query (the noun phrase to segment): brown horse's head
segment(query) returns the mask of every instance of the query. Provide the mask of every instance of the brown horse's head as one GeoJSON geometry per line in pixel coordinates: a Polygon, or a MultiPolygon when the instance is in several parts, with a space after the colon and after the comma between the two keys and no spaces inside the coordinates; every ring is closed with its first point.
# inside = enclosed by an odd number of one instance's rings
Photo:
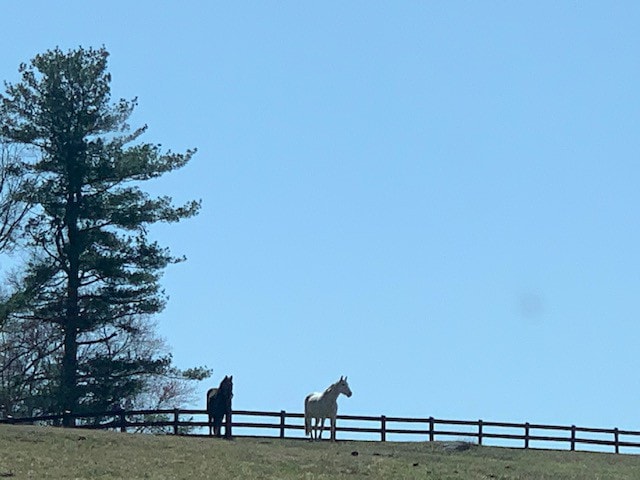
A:
{"type": "Polygon", "coordinates": [[[231,397],[233,396],[233,376],[225,376],[223,380],[221,382],[218,391],[219,391],[221,395],[223,395],[231,397]]]}

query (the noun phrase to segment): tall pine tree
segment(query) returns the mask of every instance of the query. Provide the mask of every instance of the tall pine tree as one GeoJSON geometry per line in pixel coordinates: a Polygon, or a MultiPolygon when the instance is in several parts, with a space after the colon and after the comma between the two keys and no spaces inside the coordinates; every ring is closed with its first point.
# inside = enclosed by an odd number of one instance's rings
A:
{"type": "Polygon", "coordinates": [[[0,135],[9,142],[33,147],[39,153],[33,158],[24,158],[21,167],[26,187],[20,190],[20,200],[33,207],[22,229],[24,243],[30,253],[23,277],[17,282],[19,286],[5,303],[4,310],[14,321],[46,326],[47,333],[60,343],[51,354],[57,359],[42,380],[39,390],[50,396],[47,410],[78,413],[89,407],[115,402],[145,387],[141,376],[162,373],[170,369],[170,357],[156,355],[147,348],[135,348],[135,341],[144,341],[139,320],[162,310],[167,300],[159,284],[163,268],[181,260],[148,238],[148,226],[157,222],[175,222],[198,214],[200,203],[195,200],[177,208],[169,197],[152,198],[139,187],[142,182],[182,167],[190,160],[195,150],[180,154],[161,151],[158,145],[138,142],[147,126],[131,131],[126,123],[136,105],[136,100],[111,102],[110,75],[107,70],[108,52],[104,49],[77,49],[64,53],[57,47],[20,66],[21,82],[14,84],[5,83],[6,94],[0,96],[0,135]]]}

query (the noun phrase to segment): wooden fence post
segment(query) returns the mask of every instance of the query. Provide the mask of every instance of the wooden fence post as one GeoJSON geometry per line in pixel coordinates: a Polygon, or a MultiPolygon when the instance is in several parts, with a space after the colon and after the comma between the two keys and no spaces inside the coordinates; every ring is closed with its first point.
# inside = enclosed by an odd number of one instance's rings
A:
{"type": "Polygon", "coordinates": [[[63,411],[62,420],[62,426],[65,427],[72,427],[73,425],[71,421],[71,413],[68,409],[63,411]]]}
{"type": "Polygon", "coordinates": [[[175,407],[174,411],[173,428],[173,434],[177,436],[179,432],[179,409],[175,407]]]}
{"type": "Polygon", "coordinates": [[[283,410],[281,410],[280,415],[280,438],[283,439],[285,438],[285,430],[286,412],[283,410]]]}
{"type": "Polygon", "coordinates": [[[225,439],[229,439],[228,440],[232,439],[232,411],[230,408],[227,412],[226,416],[225,433],[225,439]]]}
{"type": "Polygon", "coordinates": [[[577,426],[573,425],[571,427],[571,451],[575,451],[576,437],[576,427],[577,426]]]}
{"type": "Polygon", "coordinates": [[[126,419],[125,410],[121,409],[119,415],[120,431],[121,433],[125,433],[126,431],[126,419]]]}
{"type": "Polygon", "coordinates": [[[381,441],[384,442],[386,441],[386,417],[387,416],[383,415],[381,417],[381,441]]]}
{"type": "Polygon", "coordinates": [[[524,448],[527,449],[529,448],[530,426],[529,422],[528,421],[526,424],[525,422],[525,436],[524,440],[525,444],[524,443],[524,448]]]}
{"type": "Polygon", "coordinates": [[[435,431],[434,433],[435,426],[435,422],[433,417],[429,417],[429,441],[432,442],[434,441],[435,437],[435,431]]]}
{"type": "Polygon", "coordinates": [[[483,429],[483,422],[481,418],[478,422],[478,445],[482,445],[483,429]]]}
{"type": "Polygon", "coordinates": [[[619,429],[616,427],[614,430],[614,435],[615,449],[615,453],[618,454],[619,454],[619,429]]]}

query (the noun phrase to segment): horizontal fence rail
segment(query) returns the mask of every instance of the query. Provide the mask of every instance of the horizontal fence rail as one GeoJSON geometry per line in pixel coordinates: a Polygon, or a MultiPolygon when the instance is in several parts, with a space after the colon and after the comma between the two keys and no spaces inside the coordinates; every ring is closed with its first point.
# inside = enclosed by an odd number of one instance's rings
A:
{"type": "MultiPolygon", "coordinates": [[[[506,446],[514,448],[535,448],[579,450],[594,450],[591,446],[604,447],[616,453],[640,453],[640,431],[613,429],[521,423],[437,419],[432,417],[414,418],[383,416],[337,415],[336,432],[341,433],[339,440],[400,441],[449,441],[454,440],[482,445],[506,446]]],[[[178,435],[209,435],[209,424],[206,410],[194,409],[165,409],[161,410],[125,410],[100,412],[87,414],[48,415],[24,418],[0,418],[0,424],[38,424],[61,425],[66,416],[73,418],[78,428],[118,430],[122,432],[155,431],[178,435]]],[[[229,423],[230,429],[235,429],[236,435],[281,438],[305,438],[303,413],[234,410],[229,423]]],[[[329,437],[328,420],[325,425],[325,435],[329,437]]]]}

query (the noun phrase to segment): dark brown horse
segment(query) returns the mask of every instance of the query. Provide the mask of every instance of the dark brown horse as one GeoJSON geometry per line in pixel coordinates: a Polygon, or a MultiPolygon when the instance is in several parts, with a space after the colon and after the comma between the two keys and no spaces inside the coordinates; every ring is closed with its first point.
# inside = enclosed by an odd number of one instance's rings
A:
{"type": "Polygon", "coordinates": [[[230,425],[231,417],[231,403],[233,395],[233,383],[232,376],[225,376],[220,384],[219,388],[211,388],[207,393],[207,410],[209,421],[210,435],[221,436],[221,429],[223,422],[223,417],[226,417],[225,437],[230,439],[231,435],[230,425]]]}

